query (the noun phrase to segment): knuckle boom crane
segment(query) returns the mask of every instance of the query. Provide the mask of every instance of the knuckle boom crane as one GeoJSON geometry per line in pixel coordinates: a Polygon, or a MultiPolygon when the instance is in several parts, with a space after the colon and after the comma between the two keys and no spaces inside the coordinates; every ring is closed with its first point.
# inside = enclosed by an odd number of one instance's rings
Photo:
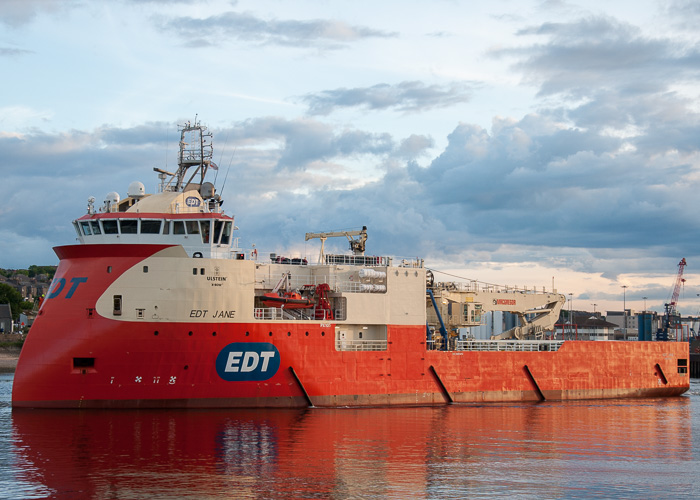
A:
{"type": "Polygon", "coordinates": [[[493,311],[502,311],[516,314],[520,320],[518,325],[498,335],[491,336],[491,340],[524,339],[542,339],[548,333],[553,332],[562,307],[566,299],[563,294],[516,288],[474,283],[434,283],[429,274],[427,293],[427,312],[428,328],[436,332],[440,332],[441,336],[456,337],[458,329],[479,326],[482,322],[482,314],[493,311]]]}

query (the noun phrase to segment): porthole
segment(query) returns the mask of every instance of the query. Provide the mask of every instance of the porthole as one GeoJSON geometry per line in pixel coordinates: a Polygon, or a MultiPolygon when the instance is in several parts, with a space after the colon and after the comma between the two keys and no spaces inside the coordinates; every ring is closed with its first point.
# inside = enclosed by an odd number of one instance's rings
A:
{"type": "Polygon", "coordinates": [[[154,335],[157,336],[159,335],[159,331],[154,331],[154,335]]]}
{"type": "Polygon", "coordinates": [[[273,334],[273,333],[271,330],[269,333],[269,336],[272,336],[273,334]]]}
{"type": "Polygon", "coordinates": [[[186,365],[184,366],[184,370],[186,370],[190,367],[187,365],[186,365]]]}
{"type": "Polygon", "coordinates": [[[288,337],[291,336],[291,332],[288,331],[287,333],[288,337]]]}
{"type": "Polygon", "coordinates": [[[325,332],[323,330],[321,333],[322,336],[325,336],[325,332]]]}
{"type": "Polygon", "coordinates": [[[188,335],[191,336],[193,335],[193,332],[191,331],[189,331],[188,335]]]}
{"type": "Polygon", "coordinates": [[[306,336],[309,336],[309,332],[307,330],[305,333],[306,336]]]}
{"type": "Polygon", "coordinates": [[[212,336],[216,336],[217,334],[217,333],[215,330],[213,333],[212,331],[212,336]]]}
{"type": "Polygon", "coordinates": [[[245,335],[248,336],[250,335],[248,331],[246,331],[245,335]]]}

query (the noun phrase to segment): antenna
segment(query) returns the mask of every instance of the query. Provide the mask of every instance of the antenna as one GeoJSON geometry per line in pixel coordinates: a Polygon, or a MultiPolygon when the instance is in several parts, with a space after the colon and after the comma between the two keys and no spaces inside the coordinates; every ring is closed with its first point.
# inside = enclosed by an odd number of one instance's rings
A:
{"type": "MultiPolygon", "coordinates": [[[[223,155],[223,153],[227,144],[229,135],[230,133],[230,129],[227,133],[227,134],[223,148],[221,150],[220,159],[219,163],[220,165],[223,155]]],[[[218,178],[218,169],[217,167],[214,182],[215,185],[218,178]]]]}
{"type": "Polygon", "coordinates": [[[221,195],[222,197],[228,175],[228,174],[230,170],[233,158],[237,149],[238,148],[234,148],[234,150],[232,154],[231,159],[228,166],[226,175],[220,193],[220,197],[221,195]]]}
{"type": "Polygon", "coordinates": [[[165,160],[165,168],[167,171],[168,163],[168,157],[169,141],[169,137],[168,133],[169,133],[168,127],[166,124],[166,141],[165,160]]]}

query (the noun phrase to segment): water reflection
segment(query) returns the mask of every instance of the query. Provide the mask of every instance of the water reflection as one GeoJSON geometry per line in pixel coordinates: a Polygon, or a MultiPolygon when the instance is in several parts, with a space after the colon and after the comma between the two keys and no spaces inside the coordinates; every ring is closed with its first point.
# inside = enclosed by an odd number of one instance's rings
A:
{"type": "Polygon", "coordinates": [[[50,493],[55,498],[234,498],[335,498],[476,497],[503,494],[544,497],[665,493],[693,469],[690,397],[660,400],[562,403],[473,407],[456,405],[434,408],[337,409],[288,410],[132,411],[15,410],[11,414],[17,481],[35,486],[34,494],[50,493]],[[665,473],[648,485],[650,473],[665,473]]]}

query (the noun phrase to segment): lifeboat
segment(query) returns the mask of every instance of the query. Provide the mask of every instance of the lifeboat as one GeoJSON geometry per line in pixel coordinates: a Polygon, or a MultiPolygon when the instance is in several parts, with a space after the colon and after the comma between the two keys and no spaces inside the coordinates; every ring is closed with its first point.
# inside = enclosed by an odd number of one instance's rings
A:
{"type": "Polygon", "coordinates": [[[274,292],[264,294],[262,301],[264,306],[289,309],[301,309],[314,307],[315,303],[312,299],[303,297],[298,292],[285,292],[281,294],[274,292]]]}

